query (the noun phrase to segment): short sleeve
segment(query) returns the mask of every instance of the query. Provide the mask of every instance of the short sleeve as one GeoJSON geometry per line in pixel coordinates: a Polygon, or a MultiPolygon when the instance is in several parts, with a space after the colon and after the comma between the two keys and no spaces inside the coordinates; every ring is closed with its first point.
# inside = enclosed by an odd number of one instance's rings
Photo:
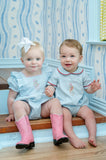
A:
{"type": "Polygon", "coordinates": [[[9,89],[11,89],[17,92],[19,92],[19,88],[17,78],[17,72],[11,72],[11,74],[7,81],[9,86],[9,89]]]}
{"type": "Polygon", "coordinates": [[[49,79],[47,85],[51,85],[55,87],[57,86],[57,78],[58,72],[57,74],[57,70],[56,68],[53,72],[53,73],[49,79]]]}
{"type": "Polygon", "coordinates": [[[47,73],[46,74],[48,79],[50,78],[53,72],[53,69],[48,66],[48,64],[44,64],[43,67],[43,72],[47,73]]]}
{"type": "Polygon", "coordinates": [[[84,71],[83,76],[83,83],[84,89],[86,89],[91,85],[92,81],[89,75],[84,71]]]}
{"type": "Polygon", "coordinates": [[[54,71],[50,68],[48,68],[47,74],[48,76],[48,80],[50,78],[53,72],[54,71]]]}

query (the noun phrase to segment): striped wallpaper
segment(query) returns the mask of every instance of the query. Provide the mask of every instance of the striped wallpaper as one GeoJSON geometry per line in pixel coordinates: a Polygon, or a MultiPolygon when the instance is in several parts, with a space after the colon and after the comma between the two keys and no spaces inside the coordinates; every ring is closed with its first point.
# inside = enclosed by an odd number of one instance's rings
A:
{"type": "Polygon", "coordinates": [[[45,51],[45,55],[47,58],[58,59],[59,55],[58,50],[59,50],[59,46],[64,39],[69,38],[73,38],[79,40],[83,47],[83,56],[84,54],[83,63],[86,65],[94,66],[96,79],[100,79],[102,87],[102,89],[96,93],[96,97],[102,98],[106,100],[106,46],[91,45],[85,44],[88,39],[89,32],[88,19],[88,0],[0,0],[0,21],[1,19],[0,26],[0,58],[19,58],[20,54],[18,49],[17,44],[23,36],[29,37],[32,41],[33,40],[40,42],[43,46],[45,51]]]}

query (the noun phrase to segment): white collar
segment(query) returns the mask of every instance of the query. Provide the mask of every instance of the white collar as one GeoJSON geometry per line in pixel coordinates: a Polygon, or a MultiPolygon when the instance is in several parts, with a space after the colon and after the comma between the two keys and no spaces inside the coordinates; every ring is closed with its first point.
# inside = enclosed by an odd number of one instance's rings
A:
{"type": "Polygon", "coordinates": [[[78,66],[77,70],[76,71],[71,73],[67,71],[61,66],[60,65],[57,69],[58,72],[63,75],[68,75],[73,74],[77,75],[82,73],[83,71],[83,69],[82,68],[78,66]]]}

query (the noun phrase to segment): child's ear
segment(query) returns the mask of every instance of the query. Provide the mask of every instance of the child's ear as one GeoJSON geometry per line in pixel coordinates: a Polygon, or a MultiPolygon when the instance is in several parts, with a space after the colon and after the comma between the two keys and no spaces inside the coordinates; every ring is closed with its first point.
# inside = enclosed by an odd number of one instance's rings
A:
{"type": "Polygon", "coordinates": [[[20,59],[22,63],[24,62],[23,58],[21,57],[20,59]]]}
{"type": "Polygon", "coordinates": [[[83,57],[84,56],[80,55],[80,63],[82,61],[83,57]]]}

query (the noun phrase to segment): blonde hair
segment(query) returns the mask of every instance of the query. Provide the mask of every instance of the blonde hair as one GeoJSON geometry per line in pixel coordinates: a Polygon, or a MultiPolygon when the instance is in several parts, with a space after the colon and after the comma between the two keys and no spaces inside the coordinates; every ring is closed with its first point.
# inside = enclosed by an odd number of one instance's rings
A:
{"type": "Polygon", "coordinates": [[[67,39],[63,41],[59,48],[60,55],[61,53],[61,48],[64,44],[65,45],[71,48],[75,48],[78,49],[78,50],[81,56],[82,54],[83,48],[82,47],[80,43],[81,42],[76,41],[78,40],[72,39],[67,39]]]}
{"type": "Polygon", "coordinates": [[[21,52],[21,57],[24,58],[24,56],[28,53],[31,48],[39,48],[41,52],[43,57],[44,57],[44,50],[42,46],[37,42],[32,42],[36,45],[31,45],[28,51],[26,53],[24,47],[22,47],[21,52]]]}

